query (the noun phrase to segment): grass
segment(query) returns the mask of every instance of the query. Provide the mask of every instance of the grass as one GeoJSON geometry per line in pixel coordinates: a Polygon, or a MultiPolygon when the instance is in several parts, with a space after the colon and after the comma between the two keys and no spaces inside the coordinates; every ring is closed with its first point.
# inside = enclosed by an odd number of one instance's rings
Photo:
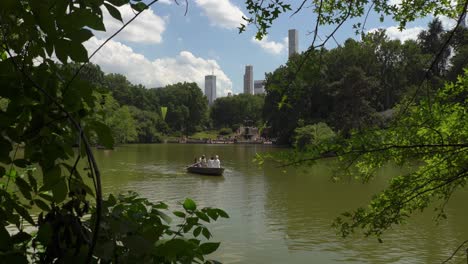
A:
{"type": "Polygon", "coordinates": [[[218,135],[218,131],[214,130],[215,131],[206,131],[198,132],[190,136],[190,138],[191,138],[200,139],[198,138],[205,139],[205,138],[212,139],[216,139],[218,135]]]}

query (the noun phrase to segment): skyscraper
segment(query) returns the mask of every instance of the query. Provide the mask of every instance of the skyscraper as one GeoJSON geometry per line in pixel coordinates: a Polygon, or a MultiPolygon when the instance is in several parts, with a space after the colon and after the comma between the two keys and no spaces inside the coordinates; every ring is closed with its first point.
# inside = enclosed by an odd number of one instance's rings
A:
{"type": "Polygon", "coordinates": [[[248,65],[245,67],[244,82],[244,94],[254,94],[253,75],[253,67],[252,65],[248,65]]]}
{"type": "Polygon", "coordinates": [[[209,106],[210,104],[211,106],[216,98],[216,76],[214,75],[208,75],[206,76],[205,77],[205,94],[208,99],[209,106]]]}
{"type": "Polygon", "coordinates": [[[297,54],[298,52],[298,31],[295,29],[290,29],[288,32],[289,51],[289,56],[290,58],[293,54],[297,54]]]}
{"type": "Polygon", "coordinates": [[[254,94],[264,94],[265,92],[265,88],[264,90],[265,84],[265,80],[255,80],[254,83],[254,94]]]}

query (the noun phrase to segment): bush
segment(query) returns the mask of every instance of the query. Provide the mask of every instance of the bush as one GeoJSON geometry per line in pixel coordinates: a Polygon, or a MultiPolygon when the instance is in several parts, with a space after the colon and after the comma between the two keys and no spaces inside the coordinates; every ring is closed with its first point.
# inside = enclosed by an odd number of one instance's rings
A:
{"type": "Polygon", "coordinates": [[[221,128],[219,131],[219,135],[228,135],[232,134],[232,129],[230,128],[221,128]]]}
{"type": "Polygon", "coordinates": [[[325,123],[320,122],[316,124],[303,126],[295,129],[294,146],[300,150],[304,150],[308,145],[314,145],[316,146],[335,137],[335,132],[325,123]]]}
{"type": "MultiPolygon", "coordinates": [[[[103,203],[103,209],[100,235],[96,249],[96,256],[104,262],[121,263],[189,263],[205,261],[204,256],[215,252],[221,243],[206,242],[202,243],[200,237],[204,236],[203,240],[208,240],[213,237],[204,223],[215,221],[220,217],[229,218],[223,210],[215,208],[198,208],[194,201],[186,199],[182,205],[184,211],[174,211],[173,213],[179,220],[179,224],[171,226],[172,219],[166,214],[168,206],[162,202],[152,203],[146,199],[140,197],[134,191],[127,194],[115,197],[111,195],[103,203]],[[184,238],[189,236],[193,238],[184,238]]],[[[94,218],[89,222],[94,224],[94,218]]]]}

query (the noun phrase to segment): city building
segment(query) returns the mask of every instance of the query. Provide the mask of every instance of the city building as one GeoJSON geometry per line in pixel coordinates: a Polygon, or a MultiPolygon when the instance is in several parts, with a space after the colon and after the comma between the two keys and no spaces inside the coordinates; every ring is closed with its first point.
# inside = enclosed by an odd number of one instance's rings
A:
{"type": "Polygon", "coordinates": [[[288,32],[289,53],[289,57],[290,57],[294,54],[297,54],[298,52],[298,31],[295,29],[290,29],[288,32]]]}
{"type": "Polygon", "coordinates": [[[244,94],[254,94],[253,75],[253,67],[252,65],[248,65],[245,67],[244,82],[244,94]]]}
{"type": "Polygon", "coordinates": [[[206,75],[205,78],[205,95],[208,99],[209,106],[210,104],[211,106],[216,98],[216,76],[214,75],[206,75]]]}
{"type": "Polygon", "coordinates": [[[254,83],[254,94],[265,94],[265,80],[255,80],[254,83]]]}

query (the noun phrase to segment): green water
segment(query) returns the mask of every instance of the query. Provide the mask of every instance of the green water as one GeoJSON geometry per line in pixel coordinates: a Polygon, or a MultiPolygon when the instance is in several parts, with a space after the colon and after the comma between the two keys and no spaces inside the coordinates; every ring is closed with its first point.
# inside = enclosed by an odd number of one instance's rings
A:
{"type": "Polygon", "coordinates": [[[389,176],[398,172],[396,168],[382,169],[378,178],[369,184],[362,184],[352,181],[333,184],[330,179],[332,163],[322,163],[310,169],[289,169],[285,172],[270,163],[259,169],[252,161],[256,152],[275,151],[279,150],[270,146],[252,145],[212,145],[162,144],[158,145],[126,145],[111,151],[97,150],[96,155],[103,174],[103,189],[106,194],[132,190],[153,201],[163,200],[173,206],[186,197],[191,197],[201,206],[210,206],[222,208],[229,213],[230,219],[223,219],[210,226],[216,242],[221,241],[221,247],[212,257],[226,263],[441,263],[460,243],[468,238],[468,213],[465,202],[468,197],[468,192],[457,193],[451,200],[447,208],[448,220],[436,224],[433,220],[435,214],[428,212],[416,215],[406,224],[398,226],[383,236],[384,243],[378,243],[376,239],[357,236],[342,240],[330,226],[334,218],[342,212],[365,204],[376,193],[384,187],[389,176]],[[218,154],[226,170],[223,177],[202,176],[186,173],[184,167],[200,154],[211,155],[218,154]]]}

